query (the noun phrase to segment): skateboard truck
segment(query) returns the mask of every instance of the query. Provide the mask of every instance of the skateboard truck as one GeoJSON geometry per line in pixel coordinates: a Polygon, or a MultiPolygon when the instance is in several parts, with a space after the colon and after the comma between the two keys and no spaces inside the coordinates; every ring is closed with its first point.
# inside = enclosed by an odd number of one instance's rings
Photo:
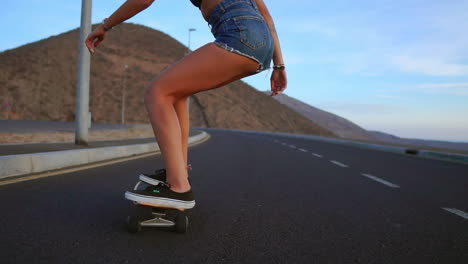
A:
{"type": "MultiPolygon", "coordinates": [[[[149,218],[143,219],[137,216],[128,216],[126,224],[128,231],[132,233],[137,233],[141,231],[142,227],[162,227],[173,228],[174,231],[178,233],[186,233],[189,225],[188,217],[179,210],[170,208],[156,207],[145,204],[142,204],[134,202],[139,210],[151,209],[152,218],[148,219],[149,218]],[[171,211],[175,213],[175,217],[169,219],[168,215],[171,211]]],[[[135,186],[133,190],[137,190],[142,183],[140,180],[135,186]]]]}
{"type": "MultiPolygon", "coordinates": [[[[173,228],[175,232],[180,233],[186,233],[189,224],[187,216],[181,215],[179,214],[175,216],[174,220],[170,220],[166,219],[166,213],[158,213],[152,212],[153,218],[146,220],[141,221],[137,217],[131,216],[127,216],[127,230],[132,233],[137,233],[141,231],[142,227],[169,227],[173,228]]],[[[168,210],[170,209],[165,209],[168,210]]]]}

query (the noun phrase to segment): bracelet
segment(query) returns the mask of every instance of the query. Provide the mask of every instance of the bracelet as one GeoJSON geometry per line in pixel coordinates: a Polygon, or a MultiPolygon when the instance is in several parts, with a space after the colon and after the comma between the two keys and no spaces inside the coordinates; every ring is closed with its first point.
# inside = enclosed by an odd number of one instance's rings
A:
{"type": "Polygon", "coordinates": [[[274,65],[273,68],[275,70],[285,70],[286,66],[285,68],[285,65],[274,65]]]}
{"type": "Polygon", "coordinates": [[[106,17],[102,22],[101,24],[103,27],[104,31],[106,31],[106,32],[111,30],[112,28],[111,26],[110,28],[105,25],[105,23],[107,19],[106,17]]]}

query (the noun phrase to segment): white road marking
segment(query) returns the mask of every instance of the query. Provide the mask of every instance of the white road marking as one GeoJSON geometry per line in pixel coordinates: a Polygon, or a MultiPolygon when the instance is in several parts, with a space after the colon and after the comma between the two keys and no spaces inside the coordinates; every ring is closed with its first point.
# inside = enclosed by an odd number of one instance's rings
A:
{"type": "Polygon", "coordinates": [[[300,148],[297,150],[304,152],[309,152],[307,150],[300,148]]]}
{"type": "Polygon", "coordinates": [[[363,174],[361,175],[370,179],[385,185],[392,188],[399,188],[401,187],[397,185],[389,182],[380,178],[379,178],[375,176],[373,176],[369,174],[363,174]]]}
{"type": "Polygon", "coordinates": [[[468,213],[465,212],[457,209],[455,208],[441,208],[449,212],[459,216],[468,220],[468,213]]]}
{"type": "Polygon", "coordinates": [[[330,162],[336,165],[341,167],[346,168],[349,166],[347,165],[334,160],[330,160],[330,162]]]}
{"type": "Polygon", "coordinates": [[[287,144],[285,143],[281,143],[283,146],[287,146],[287,144]]]}
{"type": "Polygon", "coordinates": [[[315,153],[313,153],[314,156],[319,158],[323,158],[323,156],[319,154],[315,153]]]}
{"type": "Polygon", "coordinates": [[[290,148],[296,149],[297,147],[293,145],[289,145],[290,148]]]}

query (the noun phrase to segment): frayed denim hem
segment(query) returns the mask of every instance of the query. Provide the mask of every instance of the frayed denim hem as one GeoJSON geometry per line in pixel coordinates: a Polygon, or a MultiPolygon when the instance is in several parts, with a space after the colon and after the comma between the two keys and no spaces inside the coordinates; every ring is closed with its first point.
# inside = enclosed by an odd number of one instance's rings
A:
{"type": "Polygon", "coordinates": [[[235,49],[224,43],[217,41],[215,41],[214,44],[221,48],[226,50],[227,51],[238,54],[245,57],[249,58],[255,61],[259,64],[259,66],[256,72],[257,73],[261,72],[268,69],[269,68],[264,68],[264,65],[256,58],[247,54],[243,53],[240,51],[235,49]]]}

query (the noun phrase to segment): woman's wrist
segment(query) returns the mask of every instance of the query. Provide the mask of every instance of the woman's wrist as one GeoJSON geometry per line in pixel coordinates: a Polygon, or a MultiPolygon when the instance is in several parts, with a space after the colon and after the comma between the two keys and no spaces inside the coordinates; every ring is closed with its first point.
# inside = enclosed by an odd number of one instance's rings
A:
{"type": "Polygon", "coordinates": [[[285,68],[286,68],[284,64],[275,64],[273,67],[274,70],[285,70],[285,68]]]}
{"type": "Polygon", "coordinates": [[[102,22],[101,25],[106,32],[111,30],[113,27],[108,26],[106,23],[106,21],[109,19],[105,18],[102,22]]]}

